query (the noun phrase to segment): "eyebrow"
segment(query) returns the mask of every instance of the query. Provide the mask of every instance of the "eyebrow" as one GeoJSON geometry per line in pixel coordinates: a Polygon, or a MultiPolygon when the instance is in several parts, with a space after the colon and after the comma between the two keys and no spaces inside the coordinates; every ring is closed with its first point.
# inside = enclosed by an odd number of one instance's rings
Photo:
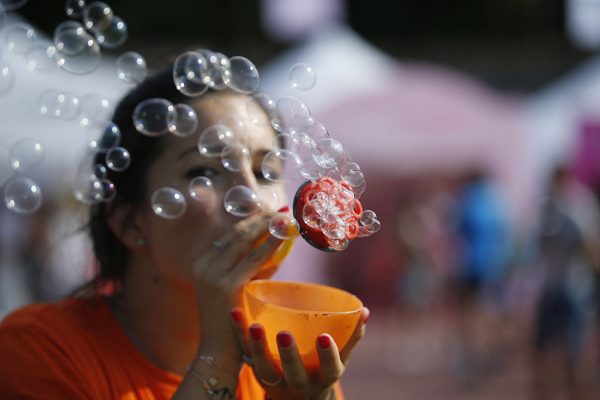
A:
{"type": "Polygon", "coordinates": [[[197,146],[196,146],[185,149],[186,150],[182,151],[178,156],[178,159],[180,159],[188,155],[193,153],[197,153],[200,156],[199,151],[197,146]]]}

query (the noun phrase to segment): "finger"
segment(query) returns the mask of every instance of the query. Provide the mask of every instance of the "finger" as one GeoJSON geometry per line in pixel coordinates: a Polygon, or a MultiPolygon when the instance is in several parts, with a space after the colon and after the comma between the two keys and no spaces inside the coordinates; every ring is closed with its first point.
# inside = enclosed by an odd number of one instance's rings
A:
{"type": "Polygon", "coordinates": [[[365,334],[366,330],[366,323],[370,315],[370,310],[366,307],[361,308],[361,315],[359,321],[348,342],[344,348],[340,353],[341,361],[346,365],[352,351],[356,345],[365,334]]]}
{"type": "Polygon", "coordinates": [[[329,386],[336,382],[341,376],[344,370],[344,366],[341,360],[338,348],[335,342],[331,336],[327,334],[322,334],[317,337],[316,344],[318,356],[320,361],[319,378],[322,384],[326,386],[329,386]]]}
{"type": "Polygon", "coordinates": [[[281,358],[284,376],[287,385],[298,390],[301,390],[307,386],[309,382],[309,379],[305,368],[294,339],[290,332],[282,331],[277,334],[278,349],[281,358]]]}
{"type": "Polygon", "coordinates": [[[261,324],[256,323],[249,326],[249,334],[250,338],[249,343],[250,352],[254,362],[254,371],[256,376],[259,380],[267,385],[281,381],[282,373],[276,365],[269,351],[264,328],[261,324]]]}
{"type": "Polygon", "coordinates": [[[247,333],[248,331],[248,327],[247,320],[241,308],[235,307],[231,312],[231,317],[233,325],[244,355],[249,356],[251,355],[248,337],[247,333]]]}
{"type": "Polygon", "coordinates": [[[282,240],[271,235],[266,241],[259,246],[251,250],[244,259],[231,270],[228,278],[237,283],[245,283],[252,277],[256,275],[256,274],[268,259],[276,250],[281,243],[282,240]]]}

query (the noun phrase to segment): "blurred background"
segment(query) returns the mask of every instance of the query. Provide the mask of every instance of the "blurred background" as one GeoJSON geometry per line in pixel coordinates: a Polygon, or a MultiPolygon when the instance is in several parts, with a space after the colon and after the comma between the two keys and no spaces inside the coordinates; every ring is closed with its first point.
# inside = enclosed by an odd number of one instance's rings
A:
{"type": "Polygon", "coordinates": [[[31,173],[45,195],[41,209],[30,215],[20,215],[0,207],[0,317],[24,303],[59,299],[88,278],[91,253],[84,231],[85,213],[73,197],[70,179],[89,141],[90,131],[80,121],[103,110],[95,107],[70,121],[40,116],[40,95],[49,89],[67,91],[83,98],[94,95],[112,105],[130,87],[116,79],[114,59],[127,50],[143,54],[150,70],[158,70],[182,52],[203,47],[250,58],[261,70],[262,89],[276,98],[291,94],[300,97],[364,171],[368,187],[361,202],[377,213],[383,230],[337,254],[322,253],[299,241],[276,278],[328,283],[356,293],[371,310],[367,336],[356,351],[343,379],[347,399],[593,399],[600,393],[600,336],[598,316],[600,257],[600,40],[600,0],[377,1],[341,0],[249,0],[109,1],[111,8],[128,24],[129,40],[117,49],[103,51],[101,65],[92,74],[74,75],[58,69],[40,70],[28,68],[31,59],[8,48],[10,24],[29,23],[40,40],[51,37],[57,25],[66,20],[64,1],[30,0],[0,21],[0,67],[10,67],[14,82],[5,87],[0,73],[0,184],[13,174],[9,161],[11,145],[23,138],[34,138],[45,146],[45,158],[31,173]],[[299,94],[288,85],[288,68],[302,61],[315,69],[318,79],[314,89],[299,94]]]}

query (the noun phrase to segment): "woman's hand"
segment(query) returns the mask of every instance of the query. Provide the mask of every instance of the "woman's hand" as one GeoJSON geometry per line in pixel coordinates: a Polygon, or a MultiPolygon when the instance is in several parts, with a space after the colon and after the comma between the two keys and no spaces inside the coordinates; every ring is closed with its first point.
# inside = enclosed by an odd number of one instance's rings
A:
{"type": "Polygon", "coordinates": [[[253,244],[261,237],[268,233],[268,224],[272,215],[261,213],[240,221],[226,234],[215,242],[214,247],[194,263],[194,274],[196,282],[201,334],[199,354],[212,355],[222,368],[226,368],[236,375],[241,367],[241,350],[235,333],[231,325],[229,318],[230,311],[238,302],[242,287],[258,272],[264,263],[282,241],[272,236],[259,246],[254,248],[253,244]]]}
{"type": "Polygon", "coordinates": [[[254,373],[271,400],[293,399],[312,400],[334,400],[333,386],[339,379],[343,373],[351,352],[360,339],[364,336],[366,328],[366,322],[369,316],[369,310],[363,306],[360,319],[353,333],[344,349],[340,352],[332,337],[326,333],[320,334],[315,343],[320,362],[319,370],[312,374],[307,371],[304,366],[291,332],[282,331],[277,334],[278,350],[281,358],[282,369],[275,363],[268,351],[264,327],[259,324],[252,324],[249,328],[243,313],[239,308],[235,308],[231,313],[235,328],[245,353],[252,356],[254,373]]]}

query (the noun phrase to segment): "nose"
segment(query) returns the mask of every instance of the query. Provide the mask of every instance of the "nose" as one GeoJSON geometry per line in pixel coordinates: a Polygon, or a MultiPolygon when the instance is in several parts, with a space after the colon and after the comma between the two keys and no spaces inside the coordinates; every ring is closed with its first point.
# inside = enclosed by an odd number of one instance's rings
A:
{"type": "Polygon", "coordinates": [[[253,170],[252,166],[250,162],[243,162],[240,169],[237,173],[234,184],[247,186],[255,192],[259,189],[259,183],[257,178],[253,170]]]}

